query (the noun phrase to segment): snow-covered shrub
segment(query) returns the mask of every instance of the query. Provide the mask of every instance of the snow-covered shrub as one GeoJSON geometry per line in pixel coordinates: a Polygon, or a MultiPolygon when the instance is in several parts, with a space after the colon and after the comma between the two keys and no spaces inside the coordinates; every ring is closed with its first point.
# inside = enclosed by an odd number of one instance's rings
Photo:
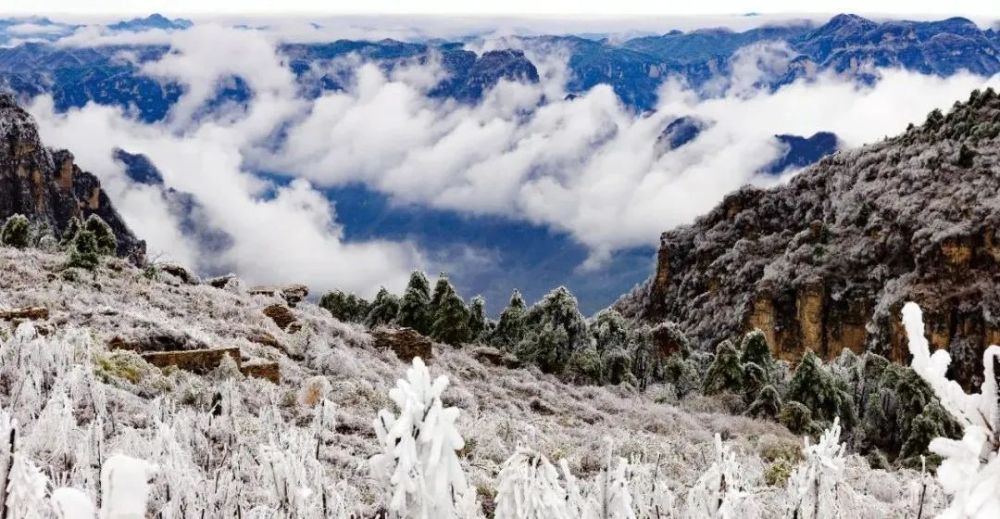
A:
{"type": "Polygon", "coordinates": [[[398,380],[396,386],[389,393],[399,412],[398,416],[383,408],[378,414],[374,426],[382,452],[374,456],[370,461],[372,475],[385,486],[387,499],[386,506],[391,516],[400,518],[431,519],[463,518],[473,516],[475,509],[475,493],[468,484],[457,453],[465,444],[455,425],[460,411],[456,408],[443,406],[441,395],[448,383],[447,377],[441,376],[433,380],[424,362],[418,356],[406,373],[406,378],[398,380]]]}
{"type": "Polygon", "coordinates": [[[545,456],[526,448],[520,448],[505,462],[498,476],[497,492],[495,500],[496,506],[494,513],[494,519],[574,519],[567,509],[567,494],[560,481],[558,472],[545,456]]]}
{"type": "Polygon", "coordinates": [[[930,354],[929,344],[925,336],[921,309],[911,301],[904,306],[902,316],[912,357],[911,366],[931,387],[945,409],[961,424],[964,433],[961,440],[937,438],[930,442],[930,450],[944,458],[937,472],[938,480],[952,499],[948,509],[940,516],[947,519],[1000,517],[1000,415],[1000,396],[995,368],[1000,357],[1000,346],[990,345],[983,353],[983,381],[978,393],[967,394],[957,382],[947,378],[946,373],[951,362],[950,354],[942,348],[930,354]]]}
{"type": "Polygon", "coordinates": [[[736,459],[736,455],[729,446],[723,444],[720,435],[715,434],[715,460],[689,491],[686,500],[686,516],[692,518],[721,518],[754,517],[758,508],[751,493],[747,492],[747,485],[744,479],[744,470],[736,459]]]}
{"type": "Polygon", "coordinates": [[[6,219],[0,231],[0,244],[11,247],[20,248],[26,248],[31,242],[31,224],[25,216],[20,214],[15,214],[6,219]]]}
{"type": "Polygon", "coordinates": [[[840,443],[841,429],[839,419],[835,419],[833,425],[823,433],[817,444],[811,445],[809,439],[805,438],[804,460],[792,473],[787,484],[788,494],[789,516],[801,519],[810,519],[852,517],[857,516],[856,505],[853,490],[844,483],[845,460],[844,453],[846,446],[840,443]]]}
{"type": "Polygon", "coordinates": [[[149,480],[156,472],[156,467],[143,460],[120,454],[116,454],[107,460],[102,467],[101,474],[102,494],[101,519],[144,519],[147,515],[147,502],[149,498],[150,490],[149,480]]]}
{"type": "Polygon", "coordinates": [[[96,252],[100,255],[104,255],[108,256],[116,254],[117,248],[117,240],[110,226],[99,216],[95,214],[91,214],[84,223],[83,228],[94,235],[97,246],[96,252]]]}

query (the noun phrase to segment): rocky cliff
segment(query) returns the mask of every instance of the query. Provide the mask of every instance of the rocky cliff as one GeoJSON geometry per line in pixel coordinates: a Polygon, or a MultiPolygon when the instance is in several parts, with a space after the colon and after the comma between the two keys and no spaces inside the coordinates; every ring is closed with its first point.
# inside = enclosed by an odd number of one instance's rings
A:
{"type": "Polygon", "coordinates": [[[651,321],[675,321],[707,350],[725,338],[752,328],[762,329],[775,355],[795,362],[807,348],[829,359],[845,351],[874,351],[901,363],[909,356],[898,314],[903,302],[915,299],[924,309],[933,346],[950,349],[958,378],[967,384],[976,384],[983,348],[1000,342],[1000,101],[991,89],[984,93],[974,92],[966,104],[957,103],[947,115],[932,111],[924,125],[910,128],[900,136],[856,150],[830,155],[783,186],[768,190],[747,187],[726,197],[720,205],[691,225],[663,233],[654,277],[616,304],[624,313],[651,321]]]}
{"type": "Polygon", "coordinates": [[[0,222],[13,214],[23,214],[33,221],[48,226],[60,235],[72,217],[83,219],[95,213],[110,225],[118,241],[118,255],[141,261],[145,254],[145,244],[132,233],[114,208],[95,175],[82,171],[74,162],[73,155],[65,150],[52,150],[42,145],[34,119],[19,106],[11,95],[0,93],[0,222]]]}

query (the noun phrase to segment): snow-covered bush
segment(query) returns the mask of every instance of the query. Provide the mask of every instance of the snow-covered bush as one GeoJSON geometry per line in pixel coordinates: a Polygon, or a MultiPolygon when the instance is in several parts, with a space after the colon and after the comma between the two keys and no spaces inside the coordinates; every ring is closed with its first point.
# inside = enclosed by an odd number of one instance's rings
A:
{"type": "Polygon", "coordinates": [[[921,309],[912,301],[903,307],[903,322],[909,342],[909,351],[912,356],[911,366],[931,387],[945,409],[958,420],[964,431],[962,439],[935,438],[930,444],[930,450],[944,458],[937,472],[938,481],[953,500],[941,517],[948,519],[1000,517],[1000,415],[1000,400],[996,369],[1000,356],[1000,346],[990,345],[983,353],[983,381],[978,393],[967,394],[956,381],[950,380],[945,376],[952,359],[947,351],[940,349],[931,354],[924,330],[921,309]]]}
{"type": "Polygon", "coordinates": [[[455,426],[460,410],[453,407],[444,407],[440,397],[448,383],[448,378],[442,375],[432,381],[428,368],[418,356],[405,375],[389,393],[399,412],[398,416],[383,408],[378,414],[374,426],[382,452],[370,460],[372,475],[384,485],[387,498],[386,506],[392,517],[417,519],[460,518],[474,516],[476,508],[474,492],[467,482],[457,454],[465,442],[455,426]]]}
{"type": "Polygon", "coordinates": [[[0,244],[11,247],[20,248],[26,248],[31,242],[32,231],[30,221],[23,215],[19,214],[15,214],[6,219],[0,231],[0,244]]]}
{"type": "Polygon", "coordinates": [[[839,419],[835,419],[833,425],[823,433],[817,444],[811,445],[808,437],[804,440],[805,444],[803,451],[804,460],[794,471],[787,482],[788,494],[789,516],[799,519],[812,519],[848,517],[856,517],[855,501],[852,489],[844,483],[845,460],[844,453],[846,446],[840,443],[841,429],[839,419]]]}
{"type": "Polygon", "coordinates": [[[497,493],[495,500],[496,506],[494,513],[494,519],[574,519],[567,508],[567,494],[560,481],[558,472],[545,456],[526,448],[520,448],[505,462],[498,476],[497,493]]]}
{"type": "Polygon", "coordinates": [[[715,434],[715,461],[697,481],[688,493],[686,501],[686,516],[692,518],[721,518],[754,517],[758,511],[752,495],[748,492],[743,469],[737,460],[735,452],[722,442],[720,435],[715,434]]]}

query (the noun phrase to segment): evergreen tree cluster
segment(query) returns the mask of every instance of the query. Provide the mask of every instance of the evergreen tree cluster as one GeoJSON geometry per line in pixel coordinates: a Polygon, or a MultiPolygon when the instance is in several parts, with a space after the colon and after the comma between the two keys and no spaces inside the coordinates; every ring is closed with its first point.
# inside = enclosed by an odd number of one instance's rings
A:
{"type": "Polygon", "coordinates": [[[116,254],[118,246],[116,238],[110,226],[98,215],[92,214],[82,222],[75,217],[71,218],[61,236],[57,238],[54,230],[46,224],[34,224],[25,215],[15,214],[8,218],[0,229],[0,245],[22,249],[32,247],[50,251],[63,250],[69,255],[67,266],[92,270],[98,265],[102,256],[112,256],[116,254]]]}
{"type": "MultiPolygon", "coordinates": [[[[747,406],[745,413],[751,416],[776,420],[795,433],[817,435],[838,420],[845,429],[849,443],[857,451],[868,455],[875,465],[891,462],[913,468],[921,468],[921,456],[927,455],[930,441],[936,437],[958,438],[961,432],[959,424],[945,411],[929,386],[919,378],[912,368],[894,364],[877,354],[867,353],[859,356],[847,349],[833,362],[826,364],[813,352],[807,351],[790,374],[786,363],[774,360],[762,332],[755,330],[744,336],[739,347],[727,340],[719,344],[704,377],[702,392],[707,395],[727,392],[741,396],[747,406]]],[[[675,364],[674,359],[668,359],[667,365],[675,364]]],[[[938,460],[932,455],[929,462],[934,463],[938,460]]]]}

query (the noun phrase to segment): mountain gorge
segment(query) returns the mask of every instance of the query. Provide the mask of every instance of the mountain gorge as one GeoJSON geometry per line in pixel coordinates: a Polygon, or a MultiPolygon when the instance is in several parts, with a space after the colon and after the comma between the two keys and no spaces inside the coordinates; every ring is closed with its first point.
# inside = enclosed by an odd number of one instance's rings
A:
{"type": "Polygon", "coordinates": [[[979,362],[987,345],[1000,343],[1000,155],[1000,99],[993,90],[975,91],[966,103],[957,103],[947,115],[934,110],[922,126],[912,127],[900,136],[825,158],[783,186],[769,190],[747,187],[726,197],[721,204],[693,224],[662,234],[654,277],[617,304],[628,314],[652,321],[673,320],[710,350],[722,339],[753,328],[763,329],[775,356],[796,362],[807,349],[831,360],[846,350],[874,352],[905,364],[909,355],[897,314],[905,301],[917,301],[924,309],[932,345],[952,353],[954,375],[969,386],[980,384],[979,362]]]}

